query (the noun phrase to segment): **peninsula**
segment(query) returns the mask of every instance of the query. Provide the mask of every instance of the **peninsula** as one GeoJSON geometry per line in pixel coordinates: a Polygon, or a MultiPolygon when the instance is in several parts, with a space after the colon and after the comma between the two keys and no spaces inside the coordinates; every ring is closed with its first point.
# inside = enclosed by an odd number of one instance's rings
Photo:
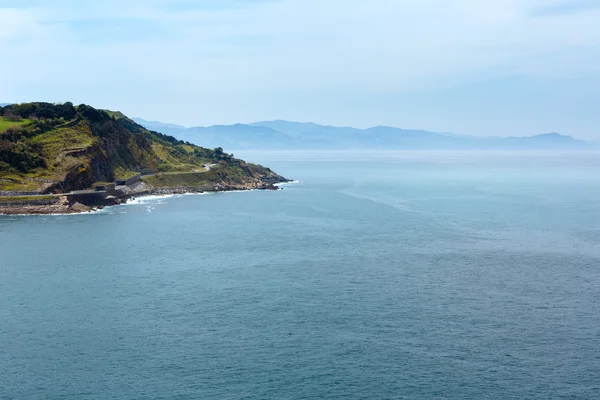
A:
{"type": "Polygon", "coordinates": [[[129,198],[143,195],[260,189],[277,189],[276,184],[289,181],[268,168],[238,159],[219,148],[211,149],[200,147],[173,137],[146,129],[121,113],[97,109],[84,104],[75,107],[72,103],[56,104],[38,102],[0,106],[0,214],[28,214],[75,213],[124,202],[129,198]]]}

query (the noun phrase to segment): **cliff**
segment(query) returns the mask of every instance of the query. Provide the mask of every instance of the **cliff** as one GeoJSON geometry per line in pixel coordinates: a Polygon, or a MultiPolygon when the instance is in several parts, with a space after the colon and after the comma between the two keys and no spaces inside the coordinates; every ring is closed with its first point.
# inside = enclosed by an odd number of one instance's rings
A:
{"type": "Polygon", "coordinates": [[[220,148],[212,149],[203,148],[145,128],[118,112],[101,110],[82,104],[76,107],[72,104],[26,103],[0,107],[0,196],[55,194],[90,188],[95,182],[111,182],[118,179],[125,179],[137,173],[144,173],[145,188],[153,190],[178,187],[230,189],[245,188],[271,188],[273,184],[287,180],[269,169],[237,159],[220,148]]]}

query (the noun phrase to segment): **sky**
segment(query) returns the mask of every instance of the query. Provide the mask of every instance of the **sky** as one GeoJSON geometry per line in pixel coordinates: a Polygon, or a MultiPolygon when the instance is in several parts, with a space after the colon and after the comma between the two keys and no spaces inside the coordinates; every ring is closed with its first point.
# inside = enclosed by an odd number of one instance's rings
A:
{"type": "Polygon", "coordinates": [[[359,127],[382,125],[484,136],[522,136],[556,131],[583,139],[600,139],[600,0],[126,0],[0,0],[0,103],[35,101],[86,103],[96,107],[122,111],[129,116],[191,126],[240,123],[277,119],[359,127]]]}

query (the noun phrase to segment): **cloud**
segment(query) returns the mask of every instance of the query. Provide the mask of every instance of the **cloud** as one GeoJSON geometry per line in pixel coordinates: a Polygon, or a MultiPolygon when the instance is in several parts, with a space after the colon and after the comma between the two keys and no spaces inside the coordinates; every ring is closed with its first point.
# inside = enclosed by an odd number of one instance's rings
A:
{"type": "Polygon", "coordinates": [[[35,16],[30,13],[17,9],[12,9],[0,8],[0,40],[11,40],[15,38],[31,38],[42,34],[42,29],[35,16]]]}
{"type": "Polygon", "coordinates": [[[482,81],[517,75],[536,79],[557,80],[594,75],[600,68],[600,30],[597,12],[589,3],[559,18],[537,18],[558,4],[545,0],[450,1],[434,0],[406,1],[374,0],[272,0],[254,1],[228,0],[178,1],[156,0],[54,1],[51,8],[42,0],[6,0],[0,4],[13,8],[0,8],[0,45],[6,62],[0,63],[0,74],[12,78],[0,80],[0,91],[7,101],[22,101],[34,99],[83,101],[140,115],[187,124],[224,123],[273,117],[293,117],[300,112],[309,119],[323,118],[324,112],[309,114],[305,110],[336,108],[331,117],[352,124],[360,114],[352,107],[360,107],[361,122],[383,123],[379,111],[369,108],[369,102],[355,99],[397,98],[413,94],[430,96],[482,81]]]}
{"type": "Polygon", "coordinates": [[[545,4],[535,8],[531,11],[531,15],[535,17],[546,17],[567,15],[600,9],[600,0],[572,0],[570,1],[555,2],[550,4],[545,4]]]}

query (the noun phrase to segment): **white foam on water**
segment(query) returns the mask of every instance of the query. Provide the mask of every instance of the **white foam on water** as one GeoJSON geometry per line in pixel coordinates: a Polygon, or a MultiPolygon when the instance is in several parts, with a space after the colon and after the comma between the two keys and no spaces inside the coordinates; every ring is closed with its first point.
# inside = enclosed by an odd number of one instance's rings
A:
{"type": "Polygon", "coordinates": [[[140,195],[142,196],[132,198],[126,201],[123,205],[141,205],[150,203],[154,203],[161,204],[165,200],[171,198],[176,198],[186,196],[200,196],[204,195],[211,194],[210,192],[203,192],[201,193],[184,193],[176,194],[154,195],[140,195]]]}
{"type": "Polygon", "coordinates": [[[198,196],[211,194],[211,192],[202,192],[198,193],[190,192],[188,193],[184,193],[176,195],[175,195],[176,197],[181,196],[198,196]]]}
{"type": "Polygon", "coordinates": [[[230,193],[243,193],[248,192],[257,191],[257,189],[248,189],[244,190],[234,190],[219,192],[215,192],[218,193],[223,193],[221,194],[230,193]]]}
{"type": "Polygon", "coordinates": [[[163,200],[177,196],[178,195],[172,194],[169,194],[165,195],[154,195],[142,196],[133,198],[126,201],[123,205],[144,205],[148,203],[155,202],[162,202],[163,200]]]}
{"type": "MultiPolygon", "coordinates": [[[[89,211],[86,211],[74,213],[62,213],[40,214],[6,214],[0,213],[0,216],[63,216],[86,215],[93,215],[103,213],[108,213],[110,209],[112,213],[114,210],[120,206],[128,206],[145,205],[148,213],[150,213],[156,208],[152,205],[163,204],[166,199],[175,198],[186,196],[199,196],[230,193],[240,193],[258,191],[258,189],[248,189],[246,190],[236,190],[217,192],[207,192],[193,193],[193,192],[177,194],[153,195],[144,195],[126,200],[126,202],[115,206],[108,206],[101,208],[95,208],[89,211]]],[[[296,183],[301,183],[298,181],[277,184],[276,186],[280,185],[296,183]]]]}
{"type": "Polygon", "coordinates": [[[301,182],[297,180],[292,180],[294,181],[287,182],[283,182],[274,184],[274,186],[278,186],[277,187],[289,185],[296,184],[300,184],[301,182]]]}
{"type": "Polygon", "coordinates": [[[95,208],[89,211],[76,212],[72,213],[53,213],[21,214],[8,214],[0,213],[0,216],[4,216],[8,217],[15,216],[38,217],[50,216],[55,217],[67,217],[74,216],[89,215],[93,215],[105,212],[108,208],[95,208]]]}

